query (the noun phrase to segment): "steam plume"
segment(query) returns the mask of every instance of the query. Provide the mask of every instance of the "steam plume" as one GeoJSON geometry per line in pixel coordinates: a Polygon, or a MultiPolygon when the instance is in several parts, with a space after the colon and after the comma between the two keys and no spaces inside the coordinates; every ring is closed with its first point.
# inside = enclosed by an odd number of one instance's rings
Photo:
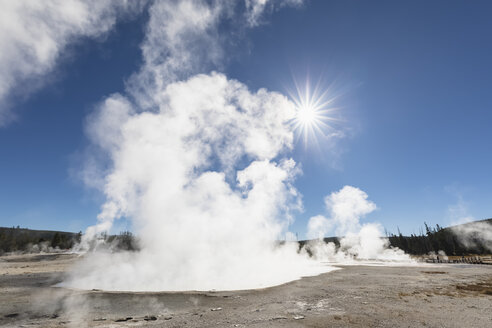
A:
{"type": "MultiPolygon", "coordinates": [[[[140,252],[111,254],[102,252],[91,253],[79,264],[65,284],[79,288],[115,290],[193,290],[254,288],[278,284],[304,276],[334,270],[298,253],[298,243],[287,243],[282,246],[274,242],[286,235],[293,236],[287,231],[294,212],[302,209],[301,198],[293,183],[300,170],[289,154],[293,146],[293,133],[290,122],[295,116],[295,105],[283,95],[263,89],[253,92],[240,82],[209,70],[220,65],[224,53],[218,31],[219,21],[237,16],[235,5],[223,2],[185,1],[155,2],[149,9],[150,17],[142,49],[144,64],[130,80],[126,95],[116,94],[105,99],[88,120],[87,133],[94,146],[107,156],[107,166],[90,165],[91,178],[96,173],[98,184],[106,198],[98,218],[98,224],[87,229],[82,246],[102,232],[108,231],[116,219],[123,217],[131,219],[135,232],[140,236],[140,252]]],[[[359,225],[354,217],[374,210],[374,204],[365,201],[363,192],[354,188],[332,196],[335,220],[348,226],[359,225]],[[342,203],[349,191],[355,199],[348,215],[342,203]]],[[[359,254],[366,252],[367,240],[374,235],[374,227],[361,227],[359,254]]],[[[254,2],[248,1],[246,15],[241,15],[244,26],[252,26],[251,17],[260,17],[254,2]]],[[[375,251],[385,248],[382,242],[375,251]]]]}
{"type": "Polygon", "coordinates": [[[345,186],[340,191],[332,193],[325,198],[325,205],[330,214],[330,218],[320,215],[311,218],[308,223],[308,236],[315,239],[308,246],[317,258],[321,260],[334,261],[344,261],[352,259],[373,260],[410,261],[410,257],[400,250],[393,248],[389,248],[389,241],[383,237],[381,224],[375,223],[360,224],[360,219],[376,209],[376,205],[367,199],[368,195],[360,189],[350,186],[345,186]],[[329,232],[333,232],[337,235],[341,237],[339,249],[332,243],[324,244],[323,239],[329,232]]]}
{"type": "Polygon", "coordinates": [[[114,219],[123,216],[132,218],[138,235],[143,237],[141,253],[107,257],[110,267],[92,266],[71,283],[76,286],[90,289],[97,280],[98,288],[111,289],[167,290],[184,289],[227,289],[246,288],[271,281],[275,276],[288,276],[289,280],[309,273],[306,269],[307,260],[297,256],[295,246],[276,248],[273,244],[287,229],[291,212],[300,206],[299,194],[292,184],[297,171],[295,162],[282,154],[292,146],[293,135],[287,124],[294,111],[293,104],[282,95],[261,90],[252,94],[244,85],[214,72],[209,75],[197,75],[186,81],[170,84],[160,96],[165,100],[157,112],[137,112],[120,96],[111,97],[101,107],[90,128],[95,141],[111,155],[113,170],[106,177],[105,192],[107,199],[99,216],[100,224],[88,230],[87,236],[107,230],[114,219]],[[129,283],[128,276],[136,283],[129,283]]]}
{"type": "Polygon", "coordinates": [[[294,104],[282,95],[262,89],[256,92],[250,92],[246,86],[219,73],[195,74],[217,61],[222,53],[216,33],[218,21],[229,15],[230,8],[224,4],[201,1],[155,2],[150,9],[150,19],[142,49],[145,64],[129,83],[129,96],[113,95],[107,98],[89,120],[87,131],[92,143],[109,156],[110,168],[103,173],[102,189],[107,199],[98,217],[99,224],[88,229],[84,241],[88,241],[99,233],[109,230],[114,220],[123,216],[131,219],[136,232],[141,238],[141,251],[137,253],[112,254],[96,253],[83,262],[67,283],[75,287],[132,290],[232,289],[257,287],[280,283],[330,269],[317,267],[314,262],[298,255],[295,243],[280,247],[274,243],[287,231],[292,215],[301,205],[299,194],[292,184],[298,171],[296,163],[286,155],[292,147],[293,135],[288,123],[294,116],[294,104]],[[203,55],[196,59],[195,52],[203,50],[203,55]]]}

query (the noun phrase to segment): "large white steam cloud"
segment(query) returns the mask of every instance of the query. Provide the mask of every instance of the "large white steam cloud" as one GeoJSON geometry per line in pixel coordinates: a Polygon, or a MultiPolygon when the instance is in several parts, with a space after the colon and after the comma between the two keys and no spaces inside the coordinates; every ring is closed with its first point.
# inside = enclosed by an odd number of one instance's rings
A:
{"type": "Polygon", "coordinates": [[[103,171],[102,188],[107,200],[98,216],[99,224],[87,230],[84,241],[110,229],[114,220],[123,216],[131,219],[135,230],[141,241],[141,250],[137,253],[108,254],[100,253],[92,254],[76,269],[68,284],[75,287],[127,290],[148,290],[231,289],[260,287],[285,282],[302,276],[331,270],[297,254],[297,245],[291,244],[281,247],[275,243],[287,230],[293,211],[301,208],[300,196],[292,183],[298,171],[296,163],[286,155],[293,145],[293,134],[289,122],[295,115],[295,105],[281,94],[260,90],[253,93],[245,86],[218,73],[196,74],[219,61],[223,54],[216,28],[220,19],[229,19],[232,5],[200,1],[155,2],[151,7],[146,37],[142,46],[144,66],[130,79],[128,96],[114,95],[106,99],[89,119],[88,134],[94,145],[109,156],[110,170],[103,171]]]}
{"type": "MultiPolygon", "coordinates": [[[[219,27],[221,21],[240,17],[244,27],[256,25],[263,9],[267,8],[266,1],[246,1],[246,13],[237,16],[235,2],[185,1],[154,2],[149,9],[150,16],[145,39],[142,45],[143,67],[129,79],[127,95],[116,94],[106,98],[88,120],[87,133],[94,147],[107,156],[105,165],[93,165],[99,161],[89,160],[85,176],[88,183],[99,187],[107,198],[98,217],[98,224],[88,229],[83,239],[82,248],[100,233],[109,231],[114,221],[122,217],[129,218],[140,241],[140,252],[111,254],[102,252],[87,254],[64,284],[78,288],[116,290],[194,290],[254,288],[273,285],[333,269],[298,251],[297,243],[280,244],[275,241],[286,235],[294,213],[302,208],[301,198],[293,183],[300,170],[289,154],[294,139],[291,122],[296,112],[294,103],[281,94],[265,90],[251,91],[243,84],[216,72],[210,72],[210,67],[219,67],[224,55],[219,27]]],[[[372,211],[375,207],[363,192],[355,188],[347,187],[328,197],[333,215],[332,221],[321,217],[309,223],[311,228],[318,225],[323,229],[334,223],[342,227],[340,231],[358,231],[357,238],[347,233],[343,247],[350,242],[360,258],[379,258],[377,253],[386,251],[386,243],[377,236],[378,226],[359,226],[358,217],[372,211]]],[[[316,247],[331,249],[332,245],[318,243],[316,247]]]]}
{"type": "Polygon", "coordinates": [[[197,75],[188,80],[168,85],[161,97],[165,100],[157,112],[135,112],[127,101],[119,95],[109,98],[101,107],[91,126],[92,137],[111,155],[113,170],[106,177],[105,193],[107,200],[99,217],[101,223],[88,231],[88,235],[107,230],[114,219],[123,216],[130,217],[133,221],[137,235],[141,236],[141,251],[137,253],[113,255],[103,261],[96,255],[88,258],[70,284],[82,288],[150,290],[229,289],[260,287],[284,282],[328,269],[318,267],[307,259],[298,256],[296,244],[280,247],[274,243],[287,229],[291,212],[300,206],[299,196],[292,183],[297,171],[295,162],[282,154],[292,146],[293,135],[287,123],[294,114],[293,104],[282,95],[261,90],[253,94],[241,83],[229,80],[221,74],[213,73],[209,75],[197,75]]]}

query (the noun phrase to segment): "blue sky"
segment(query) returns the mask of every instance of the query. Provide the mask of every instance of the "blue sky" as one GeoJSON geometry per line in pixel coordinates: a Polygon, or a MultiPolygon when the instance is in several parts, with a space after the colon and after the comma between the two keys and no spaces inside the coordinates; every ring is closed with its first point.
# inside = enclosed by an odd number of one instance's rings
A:
{"type": "MultiPolygon", "coordinates": [[[[247,30],[237,43],[229,47],[227,59],[218,69],[252,89],[264,88],[284,93],[293,88],[293,80],[303,82],[307,75],[340,96],[335,103],[342,121],[334,126],[346,135],[334,144],[317,147],[297,143],[293,152],[294,159],[301,164],[304,172],[296,181],[296,186],[303,195],[305,211],[297,215],[291,231],[304,235],[308,218],[324,212],[323,197],[347,184],[363,189],[379,208],[366,219],[380,222],[393,233],[398,225],[404,233],[418,232],[424,221],[433,224],[448,225],[466,216],[482,219],[491,216],[492,192],[490,188],[492,160],[490,149],[492,116],[490,90],[492,83],[492,22],[489,14],[492,6],[488,2],[422,1],[408,2],[308,1],[300,8],[283,8],[268,15],[260,26],[247,30]]],[[[94,223],[104,199],[100,193],[85,187],[74,175],[88,142],[83,130],[87,116],[98,102],[112,93],[125,91],[125,81],[142,65],[140,46],[143,39],[147,18],[145,12],[119,22],[102,37],[97,39],[81,37],[64,49],[52,70],[45,74],[41,86],[21,99],[23,84],[16,85],[9,106],[17,118],[0,128],[0,225],[79,231],[94,223]]]]}

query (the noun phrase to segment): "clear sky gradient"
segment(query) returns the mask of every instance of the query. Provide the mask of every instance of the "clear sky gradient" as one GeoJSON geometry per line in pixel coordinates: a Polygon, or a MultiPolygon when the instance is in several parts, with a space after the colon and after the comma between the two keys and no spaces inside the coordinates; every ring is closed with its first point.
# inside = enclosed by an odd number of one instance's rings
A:
{"type": "MultiPolygon", "coordinates": [[[[321,138],[319,146],[297,142],[292,156],[302,165],[303,175],[297,179],[296,186],[303,195],[305,212],[299,214],[290,230],[304,236],[308,218],[324,212],[323,197],[347,184],[363,189],[379,208],[366,219],[379,222],[393,233],[399,227],[404,234],[415,233],[424,222],[446,226],[465,217],[480,219],[492,217],[492,152],[492,90],[492,3],[457,1],[308,1],[300,8],[283,8],[273,13],[259,27],[247,31],[238,44],[230,47],[227,63],[217,69],[255,89],[262,87],[285,94],[294,88],[294,80],[303,84],[307,76],[337,96],[334,105],[341,120],[333,126],[345,136],[326,146],[321,138]]],[[[140,47],[147,18],[145,13],[119,23],[103,40],[80,39],[66,49],[41,88],[24,99],[16,98],[12,106],[18,118],[0,129],[0,225],[79,231],[94,223],[104,197],[95,191],[86,189],[74,175],[88,142],[84,133],[84,122],[96,104],[111,93],[124,91],[124,82],[141,64],[140,47]]],[[[116,229],[128,229],[123,221],[116,229]]]]}

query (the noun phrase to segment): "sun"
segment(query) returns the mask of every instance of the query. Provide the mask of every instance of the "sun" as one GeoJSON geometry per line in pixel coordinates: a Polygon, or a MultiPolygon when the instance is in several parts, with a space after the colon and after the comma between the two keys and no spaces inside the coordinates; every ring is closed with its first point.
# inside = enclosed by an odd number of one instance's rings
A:
{"type": "Polygon", "coordinates": [[[316,109],[312,106],[308,104],[298,108],[297,113],[297,118],[301,124],[306,125],[312,124],[315,122],[316,118],[316,109]]]}
{"type": "Polygon", "coordinates": [[[305,144],[311,141],[317,142],[317,139],[321,136],[325,136],[330,127],[329,122],[336,119],[329,114],[335,109],[332,105],[334,98],[328,97],[328,89],[322,92],[321,93],[319,85],[312,90],[308,79],[302,89],[297,83],[296,86],[297,94],[291,94],[291,98],[295,105],[295,116],[291,122],[292,126],[298,137],[302,138],[305,144]]]}

